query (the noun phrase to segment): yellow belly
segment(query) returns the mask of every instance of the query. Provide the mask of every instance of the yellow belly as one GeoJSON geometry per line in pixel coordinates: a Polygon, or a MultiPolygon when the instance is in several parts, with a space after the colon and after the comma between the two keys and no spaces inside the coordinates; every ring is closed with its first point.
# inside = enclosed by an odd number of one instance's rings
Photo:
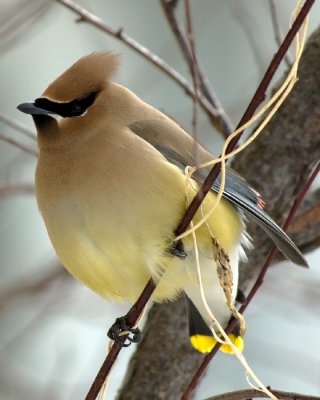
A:
{"type": "MultiPolygon", "coordinates": [[[[81,166],[81,154],[69,170],[64,170],[65,162],[61,158],[61,169],[50,168],[50,159],[40,160],[40,169],[38,165],[36,184],[38,204],[43,217],[52,243],[61,262],[74,277],[105,298],[136,300],[150,277],[157,279],[163,270],[168,270],[154,295],[157,300],[173,298],[185,285],[190,284],[190,274],[186,274],[185,266],[187,262],[169,254],[166,250],[172,242],[174,230],[185,212],[185,177],[177,168],[164,161],[159,172],[159,161],[153,166],[149,159],[150,169],[138,168],[128,171],[123,164],[118,166],[112,163],[112,168],[118,171],[118,180],[108,170],[108,165],[103,165],[105,175],[104,179],[84,179],[88,174],[81,174],[81,167],[90,169],[90,165],[81,166]]],[[[238,246],[243,228],[236,210],[224,199],[207,221],[212,233],[219,241],[226,252],[238,246]]],[[[207,226],[203,225],[197,232],[197,236],[201,257],[212,258],[212,248],[211,237],[207,226]]],[[[187,261],[191,260],[193,251],[191,236],[182,240],[188,254],[187,261]]],[[[209,210],[215,197],[215,193],[209,193],[202,207],[204,214],[209,210]]],[[[194,220],[201,218],[199,211],[194,220]]]]}

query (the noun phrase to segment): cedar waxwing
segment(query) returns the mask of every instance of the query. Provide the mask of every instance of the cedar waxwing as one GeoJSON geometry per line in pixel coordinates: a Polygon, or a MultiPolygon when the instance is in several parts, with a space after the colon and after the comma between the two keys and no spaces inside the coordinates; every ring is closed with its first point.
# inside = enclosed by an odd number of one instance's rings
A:
{"type": "MultiPolygon", "coordinates": [[[[184,237],[178,247],[174,245],[174,232],[186,209],[185,193],[186,181],[184,170],[186,166],[211,160],[213,156],[198,144],[195,152],[194,140],[178,124],[156,109],[145,103],[125,87],[110,81],[118,66],[118,56],[110,52],[92,53],[80,59],[51,84],[35,102],[18,105],[19,110],[32,115],[37,129],[40,154],[36,171],[36,197],[51,241],[61,262],[74,277],[105,298],[135,301],[150,278],[159,281],[153,296],[154,301],[173,300],[183,291],[187,298],[191,344],[201,352],[210,351],[215,342],[208,327],[211,323],[201,299],[195,267],[195,254],[191,236],[184,237]]],[[[244,217],[251,217],[261,226],[287,258],[300,265],[307,266],[305,259],[293,242],[262,209],[263,203],[258,193],[247,184],[245,180],[228,169],[223,197],[209,219],[196,232],[204,290],[207,301],[218,321],[225,327],[231,315],[217,272],[212,238],[215,238],[229,258],[233,276],[232,301],[236,298],[239,259],[249,241],[245,230],[244,217]]],[[[213,186],[193,220],[196,222],[209,211],[219,188],[219,179],[213,186]]],[[[204,179],[208,171],[201,171],[200,178],[204,179]]]]}

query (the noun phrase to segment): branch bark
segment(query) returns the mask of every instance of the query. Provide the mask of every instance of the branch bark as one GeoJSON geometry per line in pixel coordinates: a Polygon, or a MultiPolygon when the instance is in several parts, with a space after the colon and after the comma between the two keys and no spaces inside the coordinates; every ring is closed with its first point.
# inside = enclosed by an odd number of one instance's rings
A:
{"type": "MultiPolygon", "coordinates": [[[[319,157],[320,151],[319,131],[320,77],[318,73],[320,66],[319,52],[320,48],[320,29],[316,29],[309,39],[303,55],[298,73],[299,80],[282,107],[255,142],[236,157],[232,166],[255,187],[262,195],[267,204],[266,209],[273,218],[280,224],[284,221],[288,212],[299,189],[306,180],[319,157]]],[[[261,235],[260,229],[254,224],[248,223],[248,230],[253,239],[254,245],[260,252],[254,251],[249,253],[249,262],[241,266],[240,286],[244,289],[247,281],[258,273],[257,268],[261,264],[261,260],[266,256],[271,246],[271,242],[265,235],[261,235]]],[[[313,236],[319,237],[319,227],[314,227],[313,236]]]]}
{"type": "MultiPolygon", "coordinates": [[[[223,133],[226,138],[234,129],[232,122],[224,110],[216,94],[210,84],[207,77],[199,65],[197,65],[199,84],[199,89],[215,109],[217,114],[215,118],[210,118],[212,124],[219,132],[223,133]]],[[[175,12],[177,5],[177,1],[173,2],[172,0],[159,0],[170,27],[175,37],[191,73],[192,75],[192,65],[193,61],[192,50],[188,42],[187,37],[176,16],[175,12]]]]}
{"type": "MultiPolygon", "coordinates": [[[[247,389],[249,390],[244,390],[227,393],[221,395],[210,397],[205,400],[246,400],[256,398],[264,398],[268,396],[263,392],[252,389],[247,389]]],[[[320,397],[316,396],[311,396],[302,394],[287,392],[276,390],[269,388],[276,397],[280,400],[319,400],[320,397]]]]}
{"type": "MultiPolygon", "coordinates": [[[[320,68],[320,28],[310,37],[302,59],[299,71],[299,80],[290,96],[260,137],[244,152],[239,155],[234,164],[240,173],[248,179],[264,196],[268,205],[267,209],[279,223],[283,221],[290,206],[301,185],[306,179],[319,155],[319,142],[318,138],[320,93],[320,76],[318,72],[320,68]]],[[[149,315],[144,330],[144,338],[130,364],[125,385],[119,395],[118,400],[131,400],[143,398],[165,399],[170,400],[180,398],[182,392],[201,362],[203,356],[194,352],[188,344],[186,316],[183,301],[154,306],[149,315]],[[183,368],[188,363],[188,369],[183,368]]],[[[249,254],[249,264],[245,268],[241,278],[242,286],[257,270],[257,266],[261,265],[270,247],[270,243],[255,227],[250,225],[250,231],[254,238],[255,247],[260,250],[249,254]]]]}

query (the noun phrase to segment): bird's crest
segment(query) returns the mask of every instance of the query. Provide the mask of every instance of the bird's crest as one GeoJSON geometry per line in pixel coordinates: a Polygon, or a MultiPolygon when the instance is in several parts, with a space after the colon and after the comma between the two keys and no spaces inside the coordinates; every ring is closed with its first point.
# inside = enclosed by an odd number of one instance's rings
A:
{"type": "Polygon", "coordinates": [[[45,97],[56,102],[68,102],[77,99],[85,98],[87,96],[91,93],[102,90],[107,80],[109,80],[116,71],[119,64],[119,56],[111,52],[95,52],[81,58],[76,62],[54,81],[50,84],[41,97],[45,97]]]}

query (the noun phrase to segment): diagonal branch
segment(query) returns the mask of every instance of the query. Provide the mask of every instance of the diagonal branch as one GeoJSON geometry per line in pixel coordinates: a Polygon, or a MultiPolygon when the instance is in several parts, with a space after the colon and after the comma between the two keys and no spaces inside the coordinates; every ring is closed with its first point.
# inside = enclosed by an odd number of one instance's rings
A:
{"type": "MultiPolygon", "coordinates": [[[[55,0],[80,16],[79,22],[86,21],[100,30],[114,37],[122,42],[152,63],[178,84],[185,92],[188,96],[193,97],[195,94],[192,86],[186,79],[170,66],[165,61],[128,35],[122,28],[116,29],[108,25],[101,19],[76,3],[72,0],[55,0]]],[[[199,94],[199,104],[203,110],[208,116],[210,120],[218,118],[218,112],[202,94],[199,94]]]]}
{"type": "MultiPolygon", "coordinates": [[[[216,118],[210,118],[213,125],[217,130],[223,133],[226,138],[234,129],[233,125],[227,114],[225,112],[218,98],[210,84],[208,79],[198,64],[198,68],[199,88],[202,93],[212,105],[215,109],[217,114],[216,118]]],[[[178,2],[174,2],[171,0],[159,0],[170,27],[175,37],[192,75],[192,50],[188,42],[186,35],[177,19],[175,11],[178,2]]]]}
{"type": "MultiPolygon", "coordinates": [[[[262,268],[244,303],[239,310],[240,314],[243,314],[263,283],[263,279],[275,256],[277,251],[277,248],[274,244],[266,258],[262,268]]],[[[296,197],[284,224],[282,229],[286,230],[290,224],[298,208],[302,202],[306,194],[317,177],[320,171],[320,160],[315,167],[304,185],[296,197]]],[[[190,398],[191,394],[196,387],[204,372],[207,367],[217,353],[222,343],[217,343],[211,352],[204,359],[190,383],[187,389],[183,395],[181,400],[186,400],[190,398]]],[[[237,320],[233,319],[225,330],[227,334],[231,333],[238,322],[237,320]]]]}
{"type": "Polygon", "coordinates": [[[29,147],[25,146],[19,142],[0,132],[0,140],[2,140],[13,146],[18,148],[24,152],[31,155],[35,157],[38,157],[38,151],[29,147]]]}
{"type": "Polygon", "coordinates": [[[185,13],[186,23],[186,28],[187,32],[188,40],[191,56],[189,67],[190,68],[195,96],[193,97],[192,124],[192,134],[194,139],[194,143],[195,159],[197,159],[196,149],[197,135],[196,129],[197,123],[197,109],[199,89],[200,78],[199,73],[199,67],[195,47],[194,35],[193,31],[191,13],[189,0],[184,0],[185,13]]]}
{"type": "Polygon", "coordinates": [[[34,194],[35,190],[34,185],[26,183],[23,183],[19,184],[10,184],[2,186],[0,186],[0,197],[18,194],[34,194]]]}
{"type": "Polygon", "coordinates": [[[8,117],[0,112],[0,121],[4,122],[7,125],[15,129],[15,130],[20,132],[29,138],[35,141],[36,141],[36,136],[34,132],[30,129],[29,129],[24,125],[8,117]]]}
{"type": "MultiPolygon", "coordinates": [[[[272,23],[275,36],[276,43],[279,47],[282,41],[283,35],[281,31],[278,17],[277,13],[276,4],[275,0],[269,0],[269,4],[271,16],[272,23]]],[[[288,67],[292,66],[292,61],[290,58],[289,54],[287,52],[284,59],[288,67]]]]}
{"type": "MultiPolygon", "coordinates": [[[[266,96],[266,91],[274,75],[286,53],[295,36],[299,30],[302,24],[314,2],[314,0],[307,0],[298,15],[283,41],[277,52],[274,56],[264,76],[253,97],[241,119],[237,126],[237,129],[248,122],[255,112],[266,96]]],[[[222,165],[218,162],[212,169],[197,194],[193,199],[175,233],[178,236],[185,231],[191,222],[201,203],[211,188],[214,182],[218,176],[222,165]]],[[[243,133],[243,132],[230,142],[226,150],[226,154],[230,153],[235,148],[243,133]]]]}

